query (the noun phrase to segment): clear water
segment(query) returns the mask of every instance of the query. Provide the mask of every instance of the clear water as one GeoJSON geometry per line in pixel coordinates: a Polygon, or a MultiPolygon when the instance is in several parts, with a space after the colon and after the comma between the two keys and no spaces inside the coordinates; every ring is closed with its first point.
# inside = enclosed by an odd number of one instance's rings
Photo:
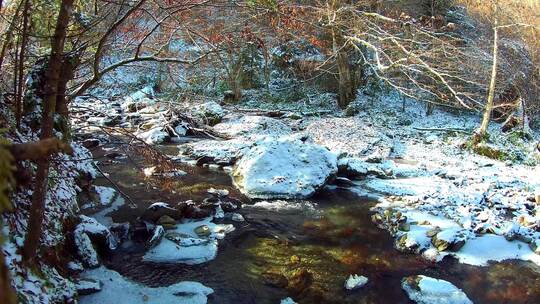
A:
{"type": "MultiPolygon", "coordinates": [[[[118,251],[106,261],[107,266],[136,281],[152,286],[164,286],[187,280],[198,281],[214,289],[215,293],[209,299],[209,303],[276,303],[290,295],[299,303],[410,303],[399,284],[404,276],[422,274],[447,280],[459,287],[476,303],[540,303],[540,277],[537,267],[526,262],[510,261],[485,267],[477,267],[460,264],[452,258],[448,258],[439,263],[431,263],[416,255],[400,253],[393,248],[393,240],[387,232],[379,229],[371,222],[369,209],[375,202],[345,189],[327,189],[308,201],[316,206],[281,212],[247,208],[241,210],[247,221],[241,224],[235,224],[237,229],[221,241],[217,259],[201,265],[161,264],[143,262],[144,244],[134,242],[118,251]],[[357,291],[349,292],[342,287],[349,274],[360,274],[369,278],[368,285],[357,291]],[[313,279],[307,284],[295,284],[295,274],[308,271],[313,279]]],[[[141,159],[132,154],[132,158],[109,164],[102,164],[102,169],[108,173],[136,203],[136,208],[125,206],[111,214],[115,222],[134,221],[149,204],[158,201],[173,203],[189,199],[200,202],[206,195],[206,190],[211,187],[229,189],[232,196],[248,201],[232,187],[230,179],[225,173],[211,171],[201,168],[190,168],[189,175],[164,182],[156,179],[144,179],[140,166],[141,159]]],[[[175,148],[165,147],[164,152],[175,153],[175,148]]],[[[97,183],[108,184],[104,179],[97,183]]]]}

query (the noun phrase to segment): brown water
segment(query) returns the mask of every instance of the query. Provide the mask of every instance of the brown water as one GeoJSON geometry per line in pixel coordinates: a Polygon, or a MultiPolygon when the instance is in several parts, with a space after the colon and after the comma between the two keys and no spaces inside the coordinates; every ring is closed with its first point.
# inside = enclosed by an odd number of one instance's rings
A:
{"type": "MultiPolygon", "coordinates": [[[[393,240],[387,232],[379,229],[371,222],[369,209],[375,202],[367,197],[361,197],[346,189],[324,190],[309,201],[316,206],[280,212],[249,208],[245,208],[240,211],[246,218],[246,223],[235,224],[236,230],[228,235],[220,244],[217,259],[204,264],[191,266],[180,264],[160,264],[143,262],[144,244],[133,242],[119,250],[106,261],[107,266],[136,281],[152,286],[166,286],[180,281],[191,280],[200,282],[214,289],[214,294],[210,296],[209,303],[276,303],[288,296],[292,296],[298,303],[410,303],[399,284],[404,275],[422,274],[450,281],[463,290],[476,303],[540,303],[540,277],[537,266],[518,261],[503,262],[487,267],[477,267],[460,264],[450,257],[439,263],[431,263],[416,255],[400,253],[393,248],[393,240]],[[357,291],[349,292],[342,287],[349,274],[359,274],[369,277],[368,285],[357,291]],[[309,273],[311,284],[296,284],[298,273],[309,273]]],[[[211,187],[224,188],[231,191],[231,195],[246,201],[232,186],[230,179],[225,173],[199,168],[190,168],[190,174],[164,183],[156,179],[145,180],[139,168],[141,159],[132,154],[133,158],[101,166],[136,203],[137,209],[126,205],[111,214],[116,222],[133,221],[150,204],[157,201],[173,203],[188,199],[199,201],[206,196],[206,190],[211,187]]],[[[164,150],[172,154],[176,149],[169,147],[164,150]]],[[[103,184],[108,184],[103,180],[98,180],[103,184]]]]}

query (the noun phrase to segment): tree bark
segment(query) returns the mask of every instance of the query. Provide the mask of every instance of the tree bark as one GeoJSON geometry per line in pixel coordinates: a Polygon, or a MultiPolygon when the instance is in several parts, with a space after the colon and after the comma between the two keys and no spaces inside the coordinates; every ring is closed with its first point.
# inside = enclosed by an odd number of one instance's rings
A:
{"type": "Polygon", "coordinates": [[[18,70],[18,84],[17,93],[15,97],[15,103],[16,125],[19,130],[22,114],[22,101],[24,82],[24,69],[25,55],[28,42],[29,30],[29,17],[31,4],[31,0],[25,0],[23,12],[23,25],[21,43],[20,48],[18,70]]]}
{"type": "MultiPolygon", "coordinates": [[[[46,74],[45,91],[45,95],[40,138],[42,140],[53,137],[53,117],[55,110],[58,86],[62,65],[62,58],[66,35],[68,25],[74,0],[62,0],[53,38],[50,57],[46,74]]],[[[42,232],[42,225],[44,216],[49,167],[49,157],[45,157],[37,161],[37,171],[35,181],[35,186],[32,198],[28,229],[22,253],[25,265],[31,265],[35,263],[36,256],[39,245],[42,232]]]]}
{"type": "Polygon", "coordinates": [[[475,133],[473,140],[474,144],[478,144],[486,135],[488,126],[490,121],[493,108],[495,91],[497,73],[498,55],[498,15],[498,1],[494,3],[494,25],[493,29],[494,33],[493,44],[493,58],[491,76],[489,88],[488,93],[487,103],[486,103],[481,124],[477,131],[475,133]]]}

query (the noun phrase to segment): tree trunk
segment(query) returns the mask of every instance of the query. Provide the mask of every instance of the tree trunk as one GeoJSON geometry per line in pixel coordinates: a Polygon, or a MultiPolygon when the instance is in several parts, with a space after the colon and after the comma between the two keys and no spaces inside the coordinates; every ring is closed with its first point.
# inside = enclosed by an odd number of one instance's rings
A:
{"type": "Polygon", "coordinates": [[[334,29],[332,32],[333,38],[333,50],[336,56],[336,61],[338,69],[339,78],[338,83],[338,104],[342,110],[343,109],[346,108],[349,104],[355,97],[355,90],[353,82],[351,75],[350,66],[348,58],[347,52],[343,50],[343,46],[340,39],[336,36],[334,29]]]}
{"type": "Polygon", "coordinates": [[[10,47],[12,42],[13,34],[13,33],[15,29],[18,17],[24,1],[21,0],[18,5],[16,10],[10,23],[9,27],[6,32],[6,37],[2,46],[2,48],[0,51],[0,73],[2,67],[3,61],[5,57],[6,52],[10,47]]]}
{"type": "Polygon", "coordinates": [[[5,260],[2,249],[0,252],[0,290],[3,292],[0,292],[0,303],[9,304],[16,304],[16,298],[15,294],[12,289],[10,277],[8,268],[5,264],[5,260]]]}
{"type": "Polygon", "coordinates": [[[494,103],[494,99],[497,73],[498,55],[498,15],[497,17],[498,9],[498,5],[497,1],[494,5],[495,15],[494,25],[493,52],[493,58],[491,76],[488,94],[487,102],[484,111],[482,121],[480,126],[476,132],[473,138],[473,143],[477,144],[482,141],[486,134],[488,126],[490,121],[494,103]]]}
{"type": "Polygon", "coordinates": [[[18,71],[18,84],[17,93],[15,97],[15,103],[16,125],[19,130],[22,114],[22,100],[24,84],[24,69],[25,55],[28,41],[29,31],[29,17],[31,4],[31,0],[25,0],[23,12],[23,21],[22,38],[20,47],[18,71]]]}
{"type": "MultiPolygon", "coordinates": [[[[40,139],[45,139],[53,137],[53,117],[55,110],[58,86],[62,65],[62,58],[67,29],[74,0],[62,0],[51,45],[51,53],[46,74],[45,93],[40,139]]],[[[49,167],[49,157],[45,157],[37,161],[37,171],[36,175],[29,220],[28,229],[22,253],[24,264],[29,265],[34,264],[41,237],[45,206],[49,167]]]]}

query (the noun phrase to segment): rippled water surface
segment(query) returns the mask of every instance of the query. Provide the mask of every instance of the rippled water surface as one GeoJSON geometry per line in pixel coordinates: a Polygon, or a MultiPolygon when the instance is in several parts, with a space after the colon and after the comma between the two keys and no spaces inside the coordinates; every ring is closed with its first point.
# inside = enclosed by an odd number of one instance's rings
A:
{"type": "MultiPolygon", "coordinates": [[[[439,263],[431,263],[416,255],[400,253],[393,248],[393,240],[386,231],[378,229],[370,220],[370,208],[375,202],[345,189],[327,189],[307,202],[299,204],[302,208],[283,211],[272,211],[247,207],[241,210],[247,221],[239,224],[235,223],[237,229],[221,241],[217,258],[205,264],[190,266],[179,264],[156,264],[142,261],[144,244],[131,242],[108,259],[107,266],[136,281],[152,286],[163,286],[186,280],[198,281],[214,289],[214,294],[209,299],[209,303],[279,303],[280,299],[291,296],[299,303],[409,303],[405,293],[401,290],[400,281],[405,275],[422,274],[447,280],[459,287],[476,303],[540,303],[540,278],[537,267],[525,262],[505,262],[486,267],[477,267],[460,264],[450,257],[439,263]],[[369,277],[369,283],[362,289],[352,292],[347,291],[342,287],[348,275],[353,273],[369,277]]],[[[132,155],[133,159],[126,159],[110,164],[102,164],[102,168],[120,185],[136,204],[136,208],[126,205],[111,214],[115,222],[134,221],[149,204],[158,201],[173,203],[189,199],[200,201],[206,196],[206,190],[211,187],[224,188],[231,190],[231,195],[246,201],[232,186],[230,179],[224,172],[211,171],[203,168],[189,168],[189,175],[165,182],[154,180],[145,180],[136,156],[132,155]]],[[[175,149],[167,146],[164,151],[174,153],[175,149]]]]}

